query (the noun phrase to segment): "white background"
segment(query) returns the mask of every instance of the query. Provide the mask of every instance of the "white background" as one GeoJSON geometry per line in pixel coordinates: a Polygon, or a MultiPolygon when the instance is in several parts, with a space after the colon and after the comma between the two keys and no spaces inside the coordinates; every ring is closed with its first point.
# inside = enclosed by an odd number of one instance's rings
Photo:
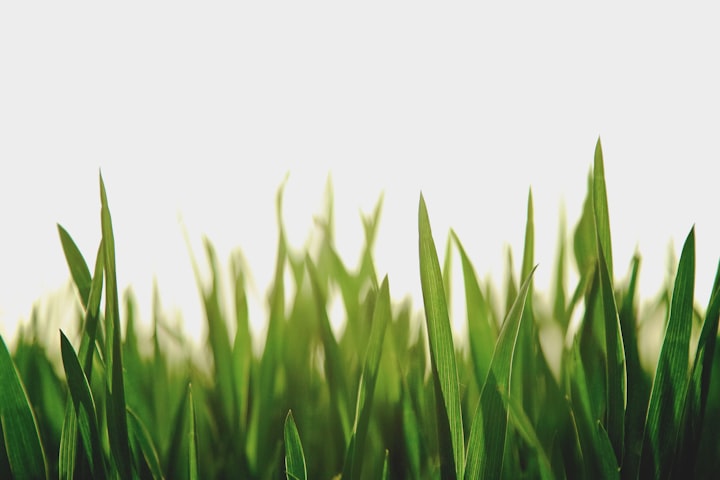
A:
{"type": "Polygon", "coordinates": [[[369,212],[383,189],[385,202],[376,252],[379,274],[389,273],[393,296],[414,295],[420,308],[417,251],[417,207],[420,190],[424,192],[437,243],[442,248],[450,225],[459,233],[480,274],[503,280],[505,245],[512,245],[520,262],[528,187],[532,185],[536,211],[538,288],[546,289],[555,259],[559,217],[563,202],[570,228],[578,218],[598,135],[604,147],[616,272],[623,277],[635,248],[643,254],[640,289],[647,298],[665,281],[668,245],[672,239],[678,252],[692,224],[696,225],[698,260],[697,299],[706,302],[720,250],[716,181],[720,119],[719,16],[712,10],[597,5],[594,9],[553,4],[492,7],[368,2],[351,7],[330,3],[270,4],[254,7],[125,4],[121,6],[77,5],[29,5],[0,6],[0,334],[11,336],[38,296],[67,286],[68,274],[55,226],[58,221],[69,230],[91,263],[100,237],[98,171],[103,170],[115,227],[120,287],[131,284],[140,301],[142,317],[148,319],[153,277],[157,278],[164,307],[183,311],[185,333],[200,337],[202,314],[177,214],[181,214],[198,257],[203,233],[215,242],[224,264],[232,248],[241,246],[258,286],[252,295],[260,302],[272,274],[276,240],[274,194],[288,171],[285,216],[293,244],[302,245],[320,208],[329,172],[335,189],[339,249],[352,264],[363,242],[359,211],[369,212]]]}

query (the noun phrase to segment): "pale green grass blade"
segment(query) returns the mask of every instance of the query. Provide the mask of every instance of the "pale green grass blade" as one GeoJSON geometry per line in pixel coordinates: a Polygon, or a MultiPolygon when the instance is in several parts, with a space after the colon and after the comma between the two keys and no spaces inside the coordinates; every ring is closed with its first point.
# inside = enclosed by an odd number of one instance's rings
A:
{"type": "MultiPolygon", "coordinates": [[[[98,425],[95,404],[89,384],[73,348],[61,330],[61,353],[69,389],[74,407],[75,417],[81,436],[85,454],[94,478],[105,478],[106,474],[98,425]]],[[[72,471],[64,472],[67,477],[72,478],[72,471]]],[[[72,448],[73,455],[76,450],[72,448]]]]}
{"type": "Polygon", "coordinates": [[[197,432],[195,408],[192,393],[192,385],[188,385],[189,431],[188,457],[189,475],[190,480],[199,480],[198,459],[198,436],[197,432]]]}
{"type": "MultiPolygon", "coordinates": [[[[598,248],[598,260],[600,287],[600,295],[605,324],[606,358],[606,430],[612,444],[618,464],[622,462],[624,450],[626,393],[627,377],[623,341],[620,323],[614,295],[613,283],[603,249],[598,248]]],[[[598,246],[602,242],[598,234],[598,246]]]]}
{"type": "Polygon", "coordinates": [[[128,408],[129,427],[130,431],[151,474],[154,480],[160,480],[164,478],[158,455],[152,440],[151,436],[143,422],[134,411],[128,408]]]}
{"type": "Polygon", "coordinates": [[[464,440],[457,370],[454,347],[442,276],[424,198],[421,194],[419,209],[419,244],[421,285],[430,346],[431,362],[436,394],[438,425],[438,438],[440,450],[442,478],[462,478],[464,465],[464,440]]]}
{"type": "Polygon", "coordinates": [[[383,464],[383,468],[382,472],[381,477],[382,480],[389,480],[390,478],[389,463],[389,451],[385,449],[385,455],[383,464]]]}
{"type": "Polygon", "coordinates": [[[479,285],[475,271],[466,252],[457,235],[453,231],[453,236],[460,255],[463,272],[467,314],[469,343],[474,366],[474,372],[478,386],[482,387],[487,376],[490,366],[497,337],[497,330],[491,314],[489,305],[483,294],[479,285]]]}
{"type": "Polygon", "coordinates": [[[108,395],[106,412],[107,418],[107,425],[111,451],[114,459],[114,463],[121,477],[129,479],[133,477],[132,458],[130,453],[122,359],[121,336],[118,291],[116,270],[114,237],[105,186],[101,175],[100,178],[102,239],[104,250],[104,263],[106,282],[105,317],[106,347],[106,386],[108,395]]]}
{"type": "Polygon", "coordinates": [[[652,389],[646,423],[640,470],[640,475],[644,478],[666,475],[670,472],[676,451],[688,382],[689,345],[692,325],[695,264],[695,240],[693,227],[684,244],[679,263],[672,296],[670,314],[659,358],[652,389]]]}
{"type": "Polygon", "coordinates": [[[291,411],[289,411],[285,421],[284,433],[285,449],[285,461],[286,475],[288,480],[306,480],[307,476],[307,472],[305,459],[302,445],[298,430],[291,411]]]}
{"type": "Polygon", "coordinates": [[[598,237],[597,242],[604,256],[611,281],[614,279],[613,261],[608,206],[603,157],[601,143],[600,139],[598,138],[595,151],[593,173],[593,213],[595,221],[595,228],[598,237]]]}
{"type": "Polygon", "coordinates": [[[573,250],[577,268],[582,280],[593,268],[597,254],[595,227],[593,207],[593,175],[591,171],[588,177],[588,184],[587,191],[583,206],[581,217],[575,228],[573,239],[573,250]]]}
{"type": "Polygon", "coordinates": [[[441,272],[443,279],[444,288],[449,317],[452,317],[452,293],[451,289],[452,273],[452,230],[448,235],[445,248],[445,253],[441,272]]]}
{"type": "Polygon", "coordinates": [[[59,223],[57,226],[64,254],[73,280],[78,290],[83,307],[86,309],[90,292],[90,288],[92,280],[90,276],[90,271],[85,260],[71,236],[59,223]]]}
{"type": "Polygon", "coordinates": [[[37,420],[29,402],[27,394],[3,339],[0,335],[0,402],[0,422],[7,456],[13,475],[16,479],[36,479],[47,478],[47,463],[39,433],[37,420]]]}
{"type": "Polygon", "coordinates": [[[566,251],[567,247],[566,236],[566,224],[564,210],[562,210],[559,225],[557,257],[555,268],[553,291],[553,317],[560,325],[564,334],[566,332],[569,320],[566,309],[567,285],[566,251]]]}
{"type": "Polygon", "coordinates": [[[502,327],[496,345],[488,375],[481,392],[480,400],[473,419],[468,442],[467,463],[465,469],[465,479],[469,480],[480,479],[495,479],[501,476],[508,423],[508,410],[498,390],[510,391],[512,376],[513,359],[521,325],[528,292],[535,268],[523,283],[502,327]]]}
{"type": "Polygon", "coordinates": [[[386,275],[381,285],[379,294],[375,304],[370,337],[364,365],[358,389],[355,422],[351,439],[346,456],[343,471],[343,478],[352,480],[361,478],[361,474],[365,452],[366,439],[371,418],[373,399],[379,368],[386,328],[391,319],[391,311],[388,279],[386,275]]]}

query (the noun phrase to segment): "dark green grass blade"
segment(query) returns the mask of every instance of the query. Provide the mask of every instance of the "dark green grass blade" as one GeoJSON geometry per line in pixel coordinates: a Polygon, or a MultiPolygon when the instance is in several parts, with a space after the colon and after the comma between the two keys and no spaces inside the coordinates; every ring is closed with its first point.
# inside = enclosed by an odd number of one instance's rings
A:
{"type": "Polygon", "coordinates": [[[286,475],[288,480],[305,480],[307,477],[306,464],[303,449],[298,430],[291,411],[289,411],[285,421],[284,433],[285,447],[285,461],[286,475]]]}
{"type": "MultiPolygon", "coordinates": [[[[613,284],[603,250],[598,247],[599,265],[600,298],[605,323],[606,359],[606,430],[612,444],[618,464],[622,463],[625,435],[624,429],[625,423],[626,389],[627,377],[625,363],[625,356],[621,328],[614,293],[613,284]]],[[[598,236],[598,244],[600,244],[600,236],[598,236]]]]}
{"type": "Polygon", "coordinates": [[[14,477],[18,479],[36,479],[47,478],[47,464],[35,416],[31,407],[25,390],[3,339],[0,335],[0,422],[8,460],[14,477]]]}
{"type": "Polygon", "coordinates": [[[57,226],[64,254],[73,280],[78,289],[83,308],[87,307],[88,300],[92,281],[89,268],[77,246],[71,236],[59,223],[57,226]]]}
{"type": "Polygon", "coordinates": [[[695,467],[698,459],[699,444],[701,437],[703,426],[707,424],[705,417],[710,386],[711,376],[720,316],[720,263],[719,263],[713,286],[713,290],[706,313],[697,348],[685,404],[685,428],[681,456],[681,465],[687,468],[695,467]]]}
{"type": "Polygon", "coordinates": [[[196,422],[196,417],[192,392],[192,385],[188,385],[189,425],[188,436],[189,434],[188,450],[189,480],[199,480],[198,459],[198,438],[196,422]]]}
{"type": "Polygon", "coordinates": [[[371,416],[373,399],[376,383],[386,328],[391,319],[390,298],[388,280],[386,275],[381,285],[379,294],[375,304],[369,344],[366,354],[364,366],[358,390],[355,422],[351,439],[346,456],[342,477],[348,479],[360,479],[365,456],[365,447],[371,416]]]}
{"type": "Polygon", "coordinates": [[[467,463],[465,469],[465,479],[470,480],[482,478],[487,479],[500,478],[502,469],[508,423],[508,410],[499,392],[500,388],[512,395],[510,390],[513,359],[521,325],[528,292],[534,271],[533,269],[523,283],[499,334],[488,375],[481,392],[480,401],[473,419],[468,444],[467,463]]]}
{"type": "Polygon", "coordinates": [[[651,393],[645,431],[641,462],[640,475],[644,478],[656,477],[669,475],[676,452],[678,435],[680,430],[688,381],[689,346],[692,322],[695,263],[695,241],[693,228],[686,239],[680,259],[672,296],[670,314],[659,358],[651,393]]]}
{"type": "Polygon", "coordinates": [[[164,479],[158,455],[149,432],[144,424],[137,414],[128,408],[129,427],[136,444],[154,480],[164,479]]]}
{"type": "Polygon", "coordinates": [[[464,440],[457,370],[454,347],[442,276],[424,199],[421,194],[419,209],[419,243],[421,284],[429,338],[433,378],[435,385],[438,422],[438,438],[440,450],[442,478],[462,478],[464,465],[464,440]]]}
{"type": "Polygon", "coordinates": [[[105,322],[106,340],[106,386],[108,394],[106,411],[108,432],[111,450],[116,468],[122,478],[133,478],[132,458],[130,453],[126,409],[125,390],[123,376],[119,303],[116,270],[114,237],[111,219],[104,182],[100,175],[102,240],[104,248],[104,262],[106,282],[105,322]]]}
{"type": "MultiPolygon", "coordinates": [[[[89,464],[93,478],[105,478],[106,474],[98,425],[95,405],[88,381],[72,346],[61,330],[61,351],[63,363],[74,409],[76,422],[80,432],[86,458],[89,464]]],[[[72,478],[72,472],[63,472],[67,477],[72,478]]],[[[75,449],[73,447],[72,452],[74,456],[75,449]]]]}
{"type": "Polygon", "coordinates": [[[490,365],[497,338],[497,331],[490,312],[490,308],[480,288],[475,271],[464,248],[454,231],[453,236],[460,255],[462,265],[466,300],[469,343],[474,366],[474,372],[479,388],[484,384],[490,365]]]}

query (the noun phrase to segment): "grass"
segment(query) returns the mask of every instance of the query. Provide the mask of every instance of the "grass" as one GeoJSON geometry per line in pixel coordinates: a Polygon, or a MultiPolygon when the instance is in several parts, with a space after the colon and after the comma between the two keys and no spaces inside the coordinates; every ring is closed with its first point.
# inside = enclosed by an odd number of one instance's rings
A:
{"type": "Polygon", "coordinates": [[[640,258],[632,258],[626,278],[616,277],[601,144],[598,140],[584,207],[569,244],[561,231],[552,293],[534,291],[534,226],[532,194],[528,197],[525,244],[519,273],[510,268],[504,287],[480,280],[458,236],[450,231],[441,268],[426,202],[421,195],[418,214],[419,267],[424,309],[418,312],[407,302],[393,301],[390,278],[378,278],[372,257],[382,203],[364,220],[365,244],[357,268],[349,268],[337,253],[333,238],[332,200],[318,225],[319,247],[298,252],[287,243],[282,220],[282,187],[277,196],[279,235],[275,274],[268,295],[267,336],[260,342],[251,334],[243,265],[233,259],[231,302],[226,302],[220,285],[221,269],[212,243],[204,243],[212,277],[203,282],[197,258],[190,253],[207,322],[206,359],[168,354],[170,348],[184,352],[188,341],[173,332],[156,299],[150,336],[138,333],[132,296],[120,297],[117,288],[114,237],[107,192],[100,178],[102,241],[90,266],[68,232],[59,226],[60,240],[77,293],[78,323],[47,336],[40,318],[20,332],[12,355],[0,338],[0,478],[339,478],[493,478],[710,478],[720,469],[720,384],[716,346],[720,313],[720,269],[706,308],[694,303],[695,237],[690,229],[674,275],[654,302],[662,314],[655,320],[641,315],[636,290],[640,258]],[[449,304],[452,258],[460,258],[467,318],[467,349],[453,345],[449,304]],[[656,365],[647,369],[640,360],[645,345],[639,333],[651,321],[662,321],[665,331],[656,365]],[[338,292],[345,308],[344,330],[335,334],[328,315],[329,299],[338,292]],[[558,345],[542,344],[541,331],[549,326],[561,332],[565,341],[558,345]],[[561,349],[559,370],[550,368],[545,350],[561,349]],[[567,288],[570,255],[578,273],[576,285],[567,288]],[[48,343],[60,341],[60,358],[54,357],[48,343]]]}

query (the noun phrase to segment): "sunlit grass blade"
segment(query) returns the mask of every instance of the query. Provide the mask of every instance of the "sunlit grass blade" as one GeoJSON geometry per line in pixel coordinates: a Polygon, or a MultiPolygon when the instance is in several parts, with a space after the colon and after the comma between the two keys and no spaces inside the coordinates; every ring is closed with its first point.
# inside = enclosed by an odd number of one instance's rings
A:
{"type": "Polygon", "coordinates": [[[101,175],[100,177],[102,239],[104,251],[104,263],[106,282],[105,315],[106,349],[106,387],[108,395],[106,412],[108,433],[111,451],[114,459],[114,464],[122,478],[131,478],[133,473],[132,458],[130,453],[126,409],[125,391],[123,375],[120,320],[118,291],[116,270],[114,237],[105,186],[101,175]]]}
{"type": "Polygon", "coordinates": [[[670,314],[659,357],[649,403],[641,460],[640,474],[644,479],[669,474],[676,453],[677,443],[688,385],[689,346],[692,322],[695,266],[695,241],[693,228],[688,235],[682,250],[672,295],[670,314]]]}
{"type": "Polygon", "coordinates": [[[86,309],[90,292],[91,280],[90,271],[82,255],[74,241],[66,229],[59,224],[57,226],[64,254],[73,280],[78,290],[83,307],[86,309]]]}
{"type": "Polygon", "coordinates": [[[307,477],[307,472],[305,459],[302,445],[298,430],[291,411],[289,411],[286,418],[284,430],[285,452],[285,461],[286,475],[288,480],[305,480],[307,477]]]}
{"type": "Polygon", "coordinates": [[[188,415],[189,421],[188,437],[189,435],[188,450],[188,458],[189,476],[190,480],[199,480],[198,457],[198,436],[197,432],[195,408],[192,393],[192,385],[188,385],[188,404],[189,411],[188,415]]]}
{"type": "Polygon", "coordinates": [[[136,454],[140,453],[154,480],[164,479],[158,455],[152,440],[151,436],[143,422],[136,413],[129,409],[128,411],[129,429],[135,442],[136,448],[140,450],[136,454]]]}
{"type": "Polygon", "coordinates": [[[419,237],[420,275],[430,348],[432,369],[436,395],[438,426],[438,440],[440,449],[442,478],[462,478],[465,461],[463,427],[455,353],[442,275],[429,221],[425,200],[421,194],[419,209],[419,237]]]}
{"type": "Polygon", "coordinates": [[[597,234],[597,243],[602,251],[611,281],[614,279],[613,258],[612,253],[608,203],[605,179],[604,166],[601,142],[598,137],[595,149],[593,171],[592,177],[593,181],[593,214],[595,222],[595,230],[597,234]]]}
{"type": "Polygon", "coordinates": [[[467,463],[465,469],[465,479],[469,480],[480,479],[495,479],[501,476],[508,424],[508,410],[499,392],[500,388],[512,395],[510,388],[512,377],[513,358],[521,325],[528,292],[535,268],[524,281],[500,331],[492,358],[490,369],[482,389],[479,403],[473,419],[468,442],[467,463]]]}
{"type": "Polygon", "coordinates": [[[475,271],[462,244],[454,231],[452,234],[459,252],[462,265],[466,300],[469,344],[474,366],[473,370],[479,387],[485,382],[490,366],[497,336],[497,331],[490,312],[490,308],[479,285],[475,271]]]}
{"type": "MultiPolygon", "coordinates": [[[[74,407],[75,417],[81,436],[85,455],[90,467],[93,478],[104,478],[106,474],[97,419],[97,414],[90,386],[72,346],[61,330],[61,353],[69,389],[74,407]]],[[[69,478],[73,478],[72,471],[65,472],[69,478]]],[[[76,452],[73,447],[72,452],[76,452]]]]}
{"type": "Polygon", "coordinates": [[[379,294],[376,300],[371,329],[371,333],[357,395],[357,404],[353,432],[346,456],[342,477],[351,480],[361,478],[365,447],[371,415],[373,399],[381,356],[386,327],[391,320],[390,299],[388,280],[386,275],[381,285],[379,294]]]}
{"type": "Polygon", "coordinates": [[[38,428],[38,424],[30,404],[25,390],[3,339],[0,335],[0,391],[0,420],[7,456],[13,475],[16,479],[36,479],[47,478],[47,463],[38,428]]]}

